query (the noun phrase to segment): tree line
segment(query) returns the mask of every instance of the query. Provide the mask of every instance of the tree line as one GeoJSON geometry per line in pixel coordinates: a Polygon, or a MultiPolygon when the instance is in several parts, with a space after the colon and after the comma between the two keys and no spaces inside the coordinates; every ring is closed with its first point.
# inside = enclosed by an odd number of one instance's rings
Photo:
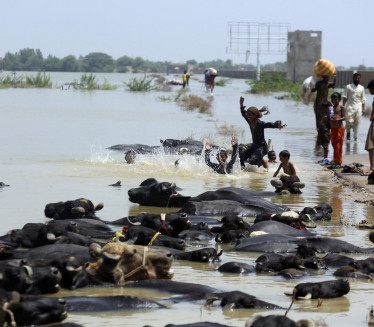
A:
{"type": "MultiPolygon", "coordinates": [[[[0,70],[9,71],[39,71],[84,72],[115,72],[122,73],[131,72],[136,73],[140,72],[155,73],[162,73],[167,71],[167,66],[173,63],[166,61],[151,61],[138,57],[132,58],[127,56],[123,56],[115,60],[107,54],[99,52],[94,52],[84,56],[75,57],[74,55],[69,55],[61,59],[49,54],[45,59],[40,49],[34,49],[26,48],[14,53],[8,52],[0,60],[0,70]]],[[[209,67],[213,67],[219,70],[255,70],[256,66],[249,64],[234,64],[230,59],[225,61],[220,59],[198,63],[196,60],[192,59],[183,63],[195,69],[199,69],[203,70],[209,67]]],[[[284,61],[273,64],[262,65],[262,70],[284,71],[287,69],[287,65],[284,61]]]]}
{"type": "MultiPolygon", "coordinates": [[[[163,73],[167,71],[167,66],[173,63],[166,61],[151,61],[138,57],[132,58],[127,56],[123,56],[115,60],[107,54],[99,52],[92,52],[85,56],[79,56],[78,58],[73,55],[69,55],[61,59],[51,55],[44,58],[42,52],[38,49],[26,48],[14,53],[8,52],[0,60],[0,70],[9,71],[50,71],[73,72],[115,72],[122,73],[131,72],[136,73],[140,72],[153,73],[163,73]]],[[[185,64],[196,69],[203,70],[209,67],[213,67],[220,71],[225,70],[256,70],[256,66],[249,64],[235,64],[229,59],[224,61],[220,59],[203,62],[199,62],[192,59],[180,64],[185,64]]],[[[261,71],[287,71],[287,62],[276,62],[276,63],[261,65],[261,71]]],[[[351,70],[374,70],[374,67],[366,67],[364,64],[347,68],[351,70]]],[[[348,69],[340,66],[338,66],[338,70],[348,69]]]]}

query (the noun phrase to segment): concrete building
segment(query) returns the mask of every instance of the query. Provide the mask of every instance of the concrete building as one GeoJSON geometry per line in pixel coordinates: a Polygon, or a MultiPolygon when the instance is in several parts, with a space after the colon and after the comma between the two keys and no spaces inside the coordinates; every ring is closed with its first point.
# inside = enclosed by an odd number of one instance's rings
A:
{"type": "Polygon", "coordinates": [[[303,31],[297,30],[293,32],[288,32],[288,40],[287,63],[288,68],[287,73],[287,78],[293,82],[302,81],[313,74],[314,65],[321,57],[321,51],[322,31],[303,31]]]}

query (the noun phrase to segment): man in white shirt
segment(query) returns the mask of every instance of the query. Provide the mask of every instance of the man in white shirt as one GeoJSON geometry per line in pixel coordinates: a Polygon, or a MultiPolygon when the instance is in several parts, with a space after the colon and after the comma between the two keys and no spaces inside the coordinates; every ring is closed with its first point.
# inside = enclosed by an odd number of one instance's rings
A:
{"type": "Polygon", "coordinates": [[[359,84],[361,76],[358,72],[353,75],[353,82],[346,87],[343,98],[343,106],[345,107],[346,117],[346,123],[345,127],[347,135],[347,140],[351,139],[350,131],[353,129],[353,133],[354,141],[357,141],[358,137],[358,131],[361,117],[365,112],[365,91],[363,86],[359,84]]]}

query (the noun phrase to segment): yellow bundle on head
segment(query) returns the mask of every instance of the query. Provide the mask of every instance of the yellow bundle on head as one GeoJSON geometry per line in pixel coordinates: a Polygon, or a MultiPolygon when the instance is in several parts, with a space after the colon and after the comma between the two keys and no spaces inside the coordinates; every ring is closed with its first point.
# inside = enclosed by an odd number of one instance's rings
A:
{"type": "Polygon", "coordinates": [[[324,76],[335,76],[336,72],[336,70],[334,64],[330,61],[325,59],[321,59],[317,61],[314,66],[314,74],[317,78],[321,79],[324,76]]]}

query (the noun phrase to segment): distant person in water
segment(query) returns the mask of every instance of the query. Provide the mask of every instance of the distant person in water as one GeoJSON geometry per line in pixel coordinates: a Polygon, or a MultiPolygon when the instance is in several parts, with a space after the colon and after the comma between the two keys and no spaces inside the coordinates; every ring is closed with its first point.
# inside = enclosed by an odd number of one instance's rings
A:
{"type": "Polygon", "coordinates": [[[284,150],[279,153],[280,164],[273,176],[274,177],[271,181],[271,185],[276,188],[276,192],[280,192],[283,190],[287,190],[292,193],[300,193],[300,189],[306,186],[302,183],[301,183],[299,178],[296,174],[295,166],[289,161],[290,155],[289,151],[284,150]],[[283,169],[283,172],[280,178],[274,178],[277,176],[281,169],[283,169]]]}
{"type": "Polygon", "coordinates": [[[245,110],[244,102],[244,98],[240,96],[240,107],[241,113],[243,117],[249,125],[252,136],[252,143],[244,152],[240,154],[240,163],[243,170],[245,166],[245,161],[252,165],[262,166],[266,169],[268,169],[268,162],[262,158],[267,154],[268,146],[265,140],[264,131],[265,128],[277,128],[282,129],[288,125],[282,125],[281,121],[277,121],[273,123],[260,120],[263,111],[267,111],[267,107],[260,110],[253,106],[252,106],[245,110]]]}
{"type": "Polygon", "coordinates": [[[228,162],[227,163],[228,156],[227,152],[225,150],[221,150],[217,153],[217,157],[218,163],[212,163],[210,160],[210,155],[212,147],[209,142],[206,142],[205,147],[205,161],[207,165],[213,169],[216,173],[221,174],[231,174],[233,170],[233,166],[236,160],[238,151],[238,139],[234,136],[231,141],[231,142],[233,149],[230,161],[228,162]]]}
{"type": "Polygon", "coordinates": [[[136,154],[134,150],[130,150],[125,153],[125,160],[127,164],[134,164],[135,162],[136,154]]]}
{"type": "Polygon", "coordinates": [[[268,163],[277,163],[276,158],[276,154],[274,150],[270,150],[272,151],[269,151],[267,155],[268,159],[268,163]]]}
{"type": "Polygon", "coordinates": [[[182,79],[183,83],[182,84],[184,89],[186,87],[187,81],[187,71],[185,70],[182,76],[182,79]]]}

